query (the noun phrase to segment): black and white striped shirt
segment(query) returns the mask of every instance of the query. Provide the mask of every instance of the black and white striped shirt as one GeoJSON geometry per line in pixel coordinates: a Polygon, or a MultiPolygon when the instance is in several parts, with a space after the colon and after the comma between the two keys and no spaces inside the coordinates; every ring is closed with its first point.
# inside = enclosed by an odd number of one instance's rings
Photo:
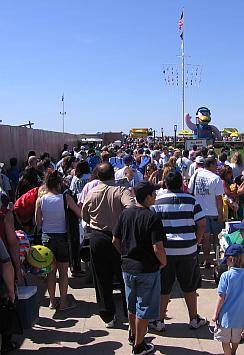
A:
{"type": "Polygon", "coordinates": [[[188,255],[196,253],[197,249],[197,244],[195,230],[196,232],[196,222],[204,218],[205,215],[201,207],[194,196],[181,192],[174,193],[169,191],[164,194],[158,196],[152,208],[160,215],[167,239],[167,244],[165,250],[167,255],[188,255]]]}

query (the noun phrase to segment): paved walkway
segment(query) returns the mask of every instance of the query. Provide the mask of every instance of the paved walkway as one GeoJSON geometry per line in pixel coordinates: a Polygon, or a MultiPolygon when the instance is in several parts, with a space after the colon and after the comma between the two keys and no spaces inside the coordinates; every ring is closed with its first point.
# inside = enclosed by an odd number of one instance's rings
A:
{"type": "MultiPolygon", "coordinates": [[[[131,354],[131,348],[127,342],[127,331],[128,327],[122,310],[120,293],[116,291],[115,296],[118,313],[118,326],[114,329],[106,329],[103,323],[98,316],[97,312],[94,289],[85,287],[84,282],[80,279],[71,279],[69,291],[70,297],[74,297],[78,303],[75,309],[64,312],[56,312],[51,310],[47,307],[48,303],[48,299],[44,296],[46,284],[42,279],[39,289],[40,311],[40,317],[38,322],[32,329],[25,332],[25,338],[20,349],[13,354],[16,355],[27,355],[36,351],[38,355],[91,354],[101,354],[105,355],[116,354],[131,354]]],[[[220,354],[222,353],[220,344],[212,340],[212,336],[207,327],[194,331],[188,329],[188,319],[186,307],[184,301],[181,297],[181,292],[176,284],[168,310],[167,329],[165,333],[147,333],[148,340],[152,340],[155,345],[155,354],[181,355],[206,354],[220,354]]],[[[205,276],[208,280],[203,282],[203,287],[199,292],[199,314],[206,316],[210,319],[213,311],[216,298],[216,291],[214,282],[210,278],[210,270],[205,276]]],[[[244,345],[241,345],[238,351],[238,355],[244,354],[244,345]]]]}

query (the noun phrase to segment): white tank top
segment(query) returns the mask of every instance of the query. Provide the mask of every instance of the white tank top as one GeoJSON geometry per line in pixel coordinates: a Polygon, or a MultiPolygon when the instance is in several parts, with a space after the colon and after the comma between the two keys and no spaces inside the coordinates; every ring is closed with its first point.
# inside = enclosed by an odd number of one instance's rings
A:
{"type": "Polygon", "coordinates": [[[45,233],[66,233],[67,229],[66,228],[66,224],[64,206],[63,195],[61,194],[57,194],[59,195],[44,195],[41,199],[42,224],[42,232],[45,233]]]}

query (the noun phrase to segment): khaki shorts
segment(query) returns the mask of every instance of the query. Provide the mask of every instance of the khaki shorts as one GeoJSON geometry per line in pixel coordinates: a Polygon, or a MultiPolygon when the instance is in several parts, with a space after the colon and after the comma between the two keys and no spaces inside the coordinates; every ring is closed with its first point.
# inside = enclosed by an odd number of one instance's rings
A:
{"type": "Polygon", "coordinates": [[[214,340],[217,340],[224,343],[240,343],[241,338],[241,334],[243,330],[244,329],[234,328],[228,328],[216,327],[214,330],[214,340]]]}

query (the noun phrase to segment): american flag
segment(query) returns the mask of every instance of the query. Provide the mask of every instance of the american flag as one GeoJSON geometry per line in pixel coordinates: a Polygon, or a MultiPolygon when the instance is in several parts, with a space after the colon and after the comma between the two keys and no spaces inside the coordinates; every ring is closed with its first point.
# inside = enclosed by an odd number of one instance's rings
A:
{"type": "Polygon", "coordinates": [[[181,16],[178,23],[178,28],[180,32],[180,36],[183,41],[183,34],[184,18],[184,13],[182,10],[181,16]]]}

